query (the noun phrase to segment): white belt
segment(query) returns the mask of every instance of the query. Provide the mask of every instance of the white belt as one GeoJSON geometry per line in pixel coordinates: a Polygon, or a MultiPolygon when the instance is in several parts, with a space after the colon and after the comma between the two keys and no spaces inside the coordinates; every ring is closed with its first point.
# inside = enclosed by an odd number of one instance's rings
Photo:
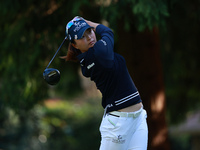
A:
{"type": "Polygon", "coordinates": [[[113,115],[119,117],[131,117],[135,118],[139,116],[143,109],[143,107],[141,107],[138,111],[132,112],[127,112],[113,111],[108,113],[108,114],[113,115]]]}

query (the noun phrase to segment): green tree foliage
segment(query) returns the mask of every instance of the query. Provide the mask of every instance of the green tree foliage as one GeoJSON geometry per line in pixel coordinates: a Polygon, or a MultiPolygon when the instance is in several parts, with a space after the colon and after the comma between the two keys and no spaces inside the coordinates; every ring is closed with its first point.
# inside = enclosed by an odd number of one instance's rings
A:
{"type": "MultiPolygon", "coordinates": [[[[0,99],[3,104],[12,107],[17,111],[30,109],[39,101],[47,96],[48,85],[44,82],[42,75],[43,71],[52,57],[65,35],[65,25],[69,19],[71,19],[74,14],[70,11],[71,3],[70,1],[66,2],[61,1],[58,3],[46,1],[41,2],[33,1],[27,1],[27,2],[12,0],[0,1],[0,7],[1,11],[0,15],[1,19],[0,24],[1,29],[0,54],[1,58],[0,67],[1,76],[0,83],[0,99]]],[[[61,83],[56,89],[61,89],[57,91],[63,91],[64,87],[66,93],[74,93],[72,92],[80,89],[76,71],[78,66],[71,66],[70,64],[66,64],[62,61],[64,65],[59,68],[66,77],[61,79],[61,83]]],[[[61,64],[61,59],[55,59],[53,67],[57,67],[61,64]]],[[[64,50],[62,54],[66,54],[67,45],[63,47],[64,50]]]]}
{"type": "MultiPolygon", "coordinates": [[[[44,2],[31,1],[25,2],[13,0],[9,0],[0,2],[1,12],[0,17],[2,18],[0,22],[1,30],[0,52],[1,58],[0,68],[1,74],[1,82],[0,99],[4,104],[12,107],[17,110],[25,109],[30,109],[38,101],[46,97],[48,88],[46,83],[42,80],[42,72],[52,57],[64,37],[65,30],[64,25],[73,17],[78,14],[82,15],[86,14],[84,8],[90,7],[90,12],[92,9],[100,10],[95,8],[101,8],[101,14],[97,12],[87,16],[91,18],[97,15],[99,19],[102,18],[108,19],[114,27],[115,22],[120,16],[125,16],[124,21],[127,25],[127,29],[130,28],[129,24],[130,20],[129,17],[135,15],[138,23],[139,30],[143,29],[147,26],[150,28],[160,22],[165,22],[161,18],[168,15],[166,9],[166,7],[162,1],[151,1],[147,0],[143,1],[124,1],[120,0],[119,2],[112,1],[108,6],[100,5],[95,1],[91,2],[86,0],[82,1],[61,1],[57,2],[53,1],[42,1],[44,2]],[[131,12],[127,12],[123,10],[131,10],[131,12]],[[155,7],[160,8],[156,11],[155,7]],[[128,7],[132,9],[125,9],[128,7]]],[[[79,81],[76,73],[78,65],[66,64],[59,59],[55,59],[53,67],[58,67],[61,72],[61,82],[56,88],[60,93],[64,93],[66,90],[69,94],[76,90],[80,90],[79,81]],[[61,67],[60,66],[61,62],[63,63],[61,67]],[[62,73],[65,77],[63,78],[62,73]]],[[[65,49],[65,52],[60,53],[64,55],[66,51],[66,44],[63,49],[65,49]]]]}
{"type": "Polygon", "coordinates": [[[199,8],[200,4],[200,0],[195,0],[191,1],[171,1],[169,9],[170,13],[170,18],[167,19],[167,32],[162,32],[161,36],[162,42],[162,55],[164,68],[165,82],[167,100],[168,110],[170,117],[169,121],[172,123],[177,123],[181,121],[185,118],[188,111],[194,111],[200,108],[200,96],[199,92],[200,86],[200,80],[199,76],[200,72],[200,58],[199,60],[200,52],[200,46],[199,42],[200,38],[200,10],[199,8]]]}
{"type": "Polygon", "coordinates": [[[4,111],[4,115],[6,122],[1,122],[0,127],[1,130],[0,135],[0,149],[17,150],[27,149],[30,150],[62,150],[64,149],[69,150],[90,149],[96,149],[100,143],[100,134],[97,132],[99,127],[101,115],[103,113],[100,108],[101,106],[96,104],[94,99],[84,99],[89,102],[81,105],[78,103],[66,101],[62,101],[50,100],[45,102],[45,105],[42,106],[37,104],[32,109],[22,116],[17,114],[11,109],[7,109],[4,111]],[[94,113],[93,109],[97,110],[94,113]]]}
{"type": "Polygon", "coordinates": [[[167,8],[166,1],[167,0],[120,0],[118,1],[112,0],[110,4],[102,4],[101,10],[102,16],[103,16],[108,20],[111,25],[111,26],[116,27],[116,23],[119,19],[125,23],[125,30],[130,30],[131,26],[130,24],[134,24],[136,28],[140,31],[142,31],[147,28],[151,29],[155,26],[164,26],[165,24],[165,20],[169,15],[167,8]]]}
{"type": "MultiPolygon", "coordinates": [[[[78,65],[71,63],[66,63],[62,60],[56,58],[51,66],[59,69],[61,73],[61,81],[56,87],[49,87],[44,81],[42,75],[43,71],[59,46],[65,35],[65,24],[76,15],[80,15],[88,19],[99,22],[103,19],[108,21],[111,28],[116,29],[119,20],[124,22],[126,32],[134,26],[137,30],[141,31],[147,28],[151,29],[155,26],[160,27],[161,34],[162,40],[162,48],[167,100],[169,112],[172,121],[176,121],[182,118],[187,111],[199,106],[199,58],[199,42],[200,37],[199,18],[200,14],[199,5],[199,0],[188,1],[166,0],[115,0],[111,1],[99,0],[81,0],[39,1],[4,0],[0,2],[0,27],[1,31],[0,36],[0,108],[1,112],[0,119],[0,148],[15,150],[27,148],[32,149],[61,149],[66,146],[72,149],[79,149],[82,144],[88,149],[87,145],[84,145],[86,140],[90,141],[94,137],[99,140],[97,135],[97,131],[95,126],[98,122],[94,116],[90,116],[91,107],[85,106],[79,111],[75,112],[66,105],[65,108],[59,107],[60,111],[48,108],[37,107],[39,102],[48,96],[48,91],[52,89],[56,94],[67,96],[73,94],[81,89],[77,73],[78,65]],[[47,136],[49,144],[43,145],[37,143],[39,138],[41,142],[44,137],[37,138],[40,134],[47,136]],[[79,112],[86,112],[86,119],[78,120],[84,116],[79,112]],[[71,113],[75,116],[75,120],[67,116],[71,113]],[[93,133],[86,135],[86,131],[90,131],[93,133]],[[14,141],[16,141],[15,145],[10,144],[14,141]],[[67,145],[63,141],[67,141],[67,145]],[[169,17],[166,22],[166,17],[169,17]],[[67,110],[71,112],[64,112],[67,110]]],[[[66,55],[67,43],[62,48],[58,55],[66,55]]],[[[119,33],[115,33],[116,38],[119,33]]]]}

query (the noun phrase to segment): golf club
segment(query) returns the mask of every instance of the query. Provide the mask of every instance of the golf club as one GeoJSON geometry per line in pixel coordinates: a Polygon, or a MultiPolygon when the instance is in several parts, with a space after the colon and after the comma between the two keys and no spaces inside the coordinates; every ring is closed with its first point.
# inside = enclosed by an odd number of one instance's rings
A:
{"type": "Polygon", "coordinates": [[[58,83],[60,79],[60,74],[59,70],[58,70],[54,68],[48,68],[50,64],[51,64],[58,52],[61,48],[67,38],[66,36],[58,49],[49,63],[43,73],[43,77],[46,82],[51,85],[54,85],[58,83]]]}

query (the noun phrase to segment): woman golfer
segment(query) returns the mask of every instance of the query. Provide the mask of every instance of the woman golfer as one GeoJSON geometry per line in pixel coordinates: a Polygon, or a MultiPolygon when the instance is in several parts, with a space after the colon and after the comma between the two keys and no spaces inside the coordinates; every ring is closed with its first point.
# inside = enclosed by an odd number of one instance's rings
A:
{"type": "Polygon", "coordinates": [[[113,51],[114,45],[114,36],[112,31],[107,27],[101,24],[95,23],[84,19],[80,17],[76,17],[68,23],[66,27],[66,35],[69,41],[70,41],[68,49],[67,56],[62,57],[68,61],[79,61],[81,68],[83,76],[90,78],[91,80],[95,82],[97,87],[102,94],[102,105],[104,109],[104,115],[100,126],[101,140],[100,150],[147,150],[148,132],[146,120],[147,116],[146,112],[143,108],[142,101],[138,91],[133,82],[131,78],[127,69],[125,60],[122,56],[118,54],[113,51]],[[95,32],[101,36],[101,39],[97,41],[96,37],[95,32]]]}

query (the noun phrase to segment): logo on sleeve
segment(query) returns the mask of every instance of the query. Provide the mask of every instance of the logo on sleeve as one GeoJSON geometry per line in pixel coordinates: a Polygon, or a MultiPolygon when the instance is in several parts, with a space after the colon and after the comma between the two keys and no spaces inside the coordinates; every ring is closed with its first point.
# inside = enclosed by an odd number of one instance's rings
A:
{"type": "Polygon", "coordinates": [[[80,64],[82,66],[84,66],[84,59],[85,58],[81,59],[80,64]]]}
{"type": "Polygon", "coordinates": [[[107,45],[106,40],[105,42],[102,38],[101,40],[103,43],[105,47],[107,45]]]}
{"type": "Polygon", "coordinates": [[[95,64],[94,61],[93,63],[87,66],[87,68],[88,70],[92,68],[95,64]]]}

